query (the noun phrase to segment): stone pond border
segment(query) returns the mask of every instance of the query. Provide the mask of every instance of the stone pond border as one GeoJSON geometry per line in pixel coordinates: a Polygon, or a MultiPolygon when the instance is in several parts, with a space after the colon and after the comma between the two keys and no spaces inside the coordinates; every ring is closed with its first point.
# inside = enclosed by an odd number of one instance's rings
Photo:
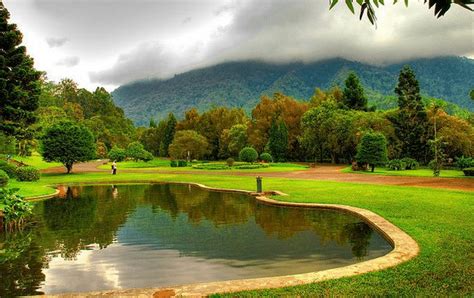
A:
{"type": "MultiPolygon", "coordinates": [[[[263,193],[257,193],[244,190],[216,188],[197,183],[185,182],[163,182],[146,180],[148,181],[121,181],[116,183],[107,181],[102,183],[65,183],[64,185],[136,184],[145,183],[164,183],[193,185],[204,189],[222,192],[243,193],[254,197],[257,201],[265,204],[289,207],[318,208],[336,210],[353,214],[363,219],[384,236],[389,243],[393,246],[393,250],[383,256],[355,264],[321,271],[282,276],[247,279],[233,280],[181,285],[167,287],[100,291],[96,292],[72,293],[53,295],[45,295],[44,297],[89,297],[112,296],[159,297],[188,296],[205,296],[216,293],[229,293],[241,291],[288,287],[313,283],[327,280],[353,276],[381,270],[395,266],[407,261],[417,256],[420,250],[416,241],[399,228],[375,213],[365,209],[343,205],[333,204],[301,203],[278,201],[266,196],[271,195],[277,195],[286,196],[286,194],[276,191],[271,191],[263,193]]],[[[47,196],[27,198],[33,200],[43,199],[57,195],[52,194],[47,196]]]]}

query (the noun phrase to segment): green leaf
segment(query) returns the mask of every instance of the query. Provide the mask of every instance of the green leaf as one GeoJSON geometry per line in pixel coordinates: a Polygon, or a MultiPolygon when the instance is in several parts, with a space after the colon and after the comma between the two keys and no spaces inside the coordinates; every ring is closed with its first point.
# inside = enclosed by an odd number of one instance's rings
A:
{"type": "Polygon", "coordinates": [[[332,9],[338,2],[338,0],[331,0],[333,1],[330,0],[330,5],[329,9],[332,9]]]}
{"type": "Polygon", "coordinates": [[[353,14],[355,13],[354,8],[352,2],[352,0],[347,0],[345,1],[347,6],[351,11],[353,14]]]}

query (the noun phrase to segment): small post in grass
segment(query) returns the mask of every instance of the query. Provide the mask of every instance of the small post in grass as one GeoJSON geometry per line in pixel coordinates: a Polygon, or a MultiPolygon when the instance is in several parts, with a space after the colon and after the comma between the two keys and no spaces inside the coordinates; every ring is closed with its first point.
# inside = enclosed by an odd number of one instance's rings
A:
{"type": "Polygon", "coordinates": [[[262,189],[262,178],[261,176],[257,176],[256,178],[257,186],[257,193],[261,193],[263,192],[262,189]]]}

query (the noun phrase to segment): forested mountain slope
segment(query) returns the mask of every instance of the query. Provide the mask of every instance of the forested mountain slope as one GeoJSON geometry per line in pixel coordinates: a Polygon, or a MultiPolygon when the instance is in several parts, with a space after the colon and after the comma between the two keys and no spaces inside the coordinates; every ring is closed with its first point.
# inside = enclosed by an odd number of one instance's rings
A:
{"type": "Polygon", "coordinates": [[[411,65],[417,75],[423,94],[442,99],[473,111],[474,103],[469,96],[470,89],[474,89],[474,60],[461,57],[442,57],[429,59],[421,59],[380,67],[338,58],[305,64],[301,63],[273,64],[255,61],[237,62],[229,62],[180,74],[166,80],[148,80],[131,83],[117,88],[112,94],[115,102],[124,109],[125,113],[138,124],[147,124],[150,118],[164,118],[170,111],[181,117],[184,111],[195,106],[202,112],[216,105],[239,107],[249,110],[254,107],[262,94],[271,94],[275,92],[281,92],[302,100],[308,100],[316,87],[326,89],[335,84],[342,84],[349,71],[355,71],[366,88],[370,104],[382,109],[395,106],[396,102],[393,91],[400,70],[404,64],[411,65]]]}

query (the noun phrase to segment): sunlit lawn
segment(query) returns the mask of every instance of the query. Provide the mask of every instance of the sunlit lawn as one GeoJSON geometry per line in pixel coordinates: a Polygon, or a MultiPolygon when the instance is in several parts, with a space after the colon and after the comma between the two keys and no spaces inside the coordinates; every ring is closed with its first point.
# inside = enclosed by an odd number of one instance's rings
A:
{"type": "MultiPolygon", "coordinates": [[[[300,202],[337,203],[369,209],[387,219],[411,235],[420,244],[421,252],[417,258],[393,268],[363,275],[301,286],[279,289],[247,292],[236,294],[240,296],[320,296],[422,296],[471,295],[474,291],[474,192],[469,192],[422,188],[305,180],[297,180],[278,178],[265,178],[263,182],[264,189],[280,190],[290,195],[275,199],[300,202]]],[[[107,183],[148,181],[165,182],[198,182],[214,187],[255,190],[255,178],[218,175],[201,175],[154,173],[132,173],[122,172],[115,176],[105,173],[57,174],[45,174],[37,183],[21,183],[14,181],[9,185],[21,187],[23,195],[38,195],[53,191],[48,185],[64,183],[107,183]]]]}
{"type": "Polygon", "coordinates": [[[13,156],[12,159],[30,166],[33,166],[41,170],[41,169],[45,169],[53,167],[61,166],[62,164],[61,163],[53,162],[48,162],[44,161],[39,153],[35,152],[33,152],[31,156],[24,157],[18,156],[13,156]]]}
{"type": "MultiPolygon", "coordinates": [[[[425,177],[433,177],[433,169],[423,168],[412,170],[396,171],[385,168],[379,167],[380,168],[375,168],[374,172],[368,171],[352,171],[351,166],[346,168],[341,171],[345,173],[368,174],[372,174],[392,176],[402,176],[425,177]]],[[[462,171],[458,170],[441,170],[440,177],[449,178],[457,178],[461,177],[463,178],[467,178],[462,171]]]]}

